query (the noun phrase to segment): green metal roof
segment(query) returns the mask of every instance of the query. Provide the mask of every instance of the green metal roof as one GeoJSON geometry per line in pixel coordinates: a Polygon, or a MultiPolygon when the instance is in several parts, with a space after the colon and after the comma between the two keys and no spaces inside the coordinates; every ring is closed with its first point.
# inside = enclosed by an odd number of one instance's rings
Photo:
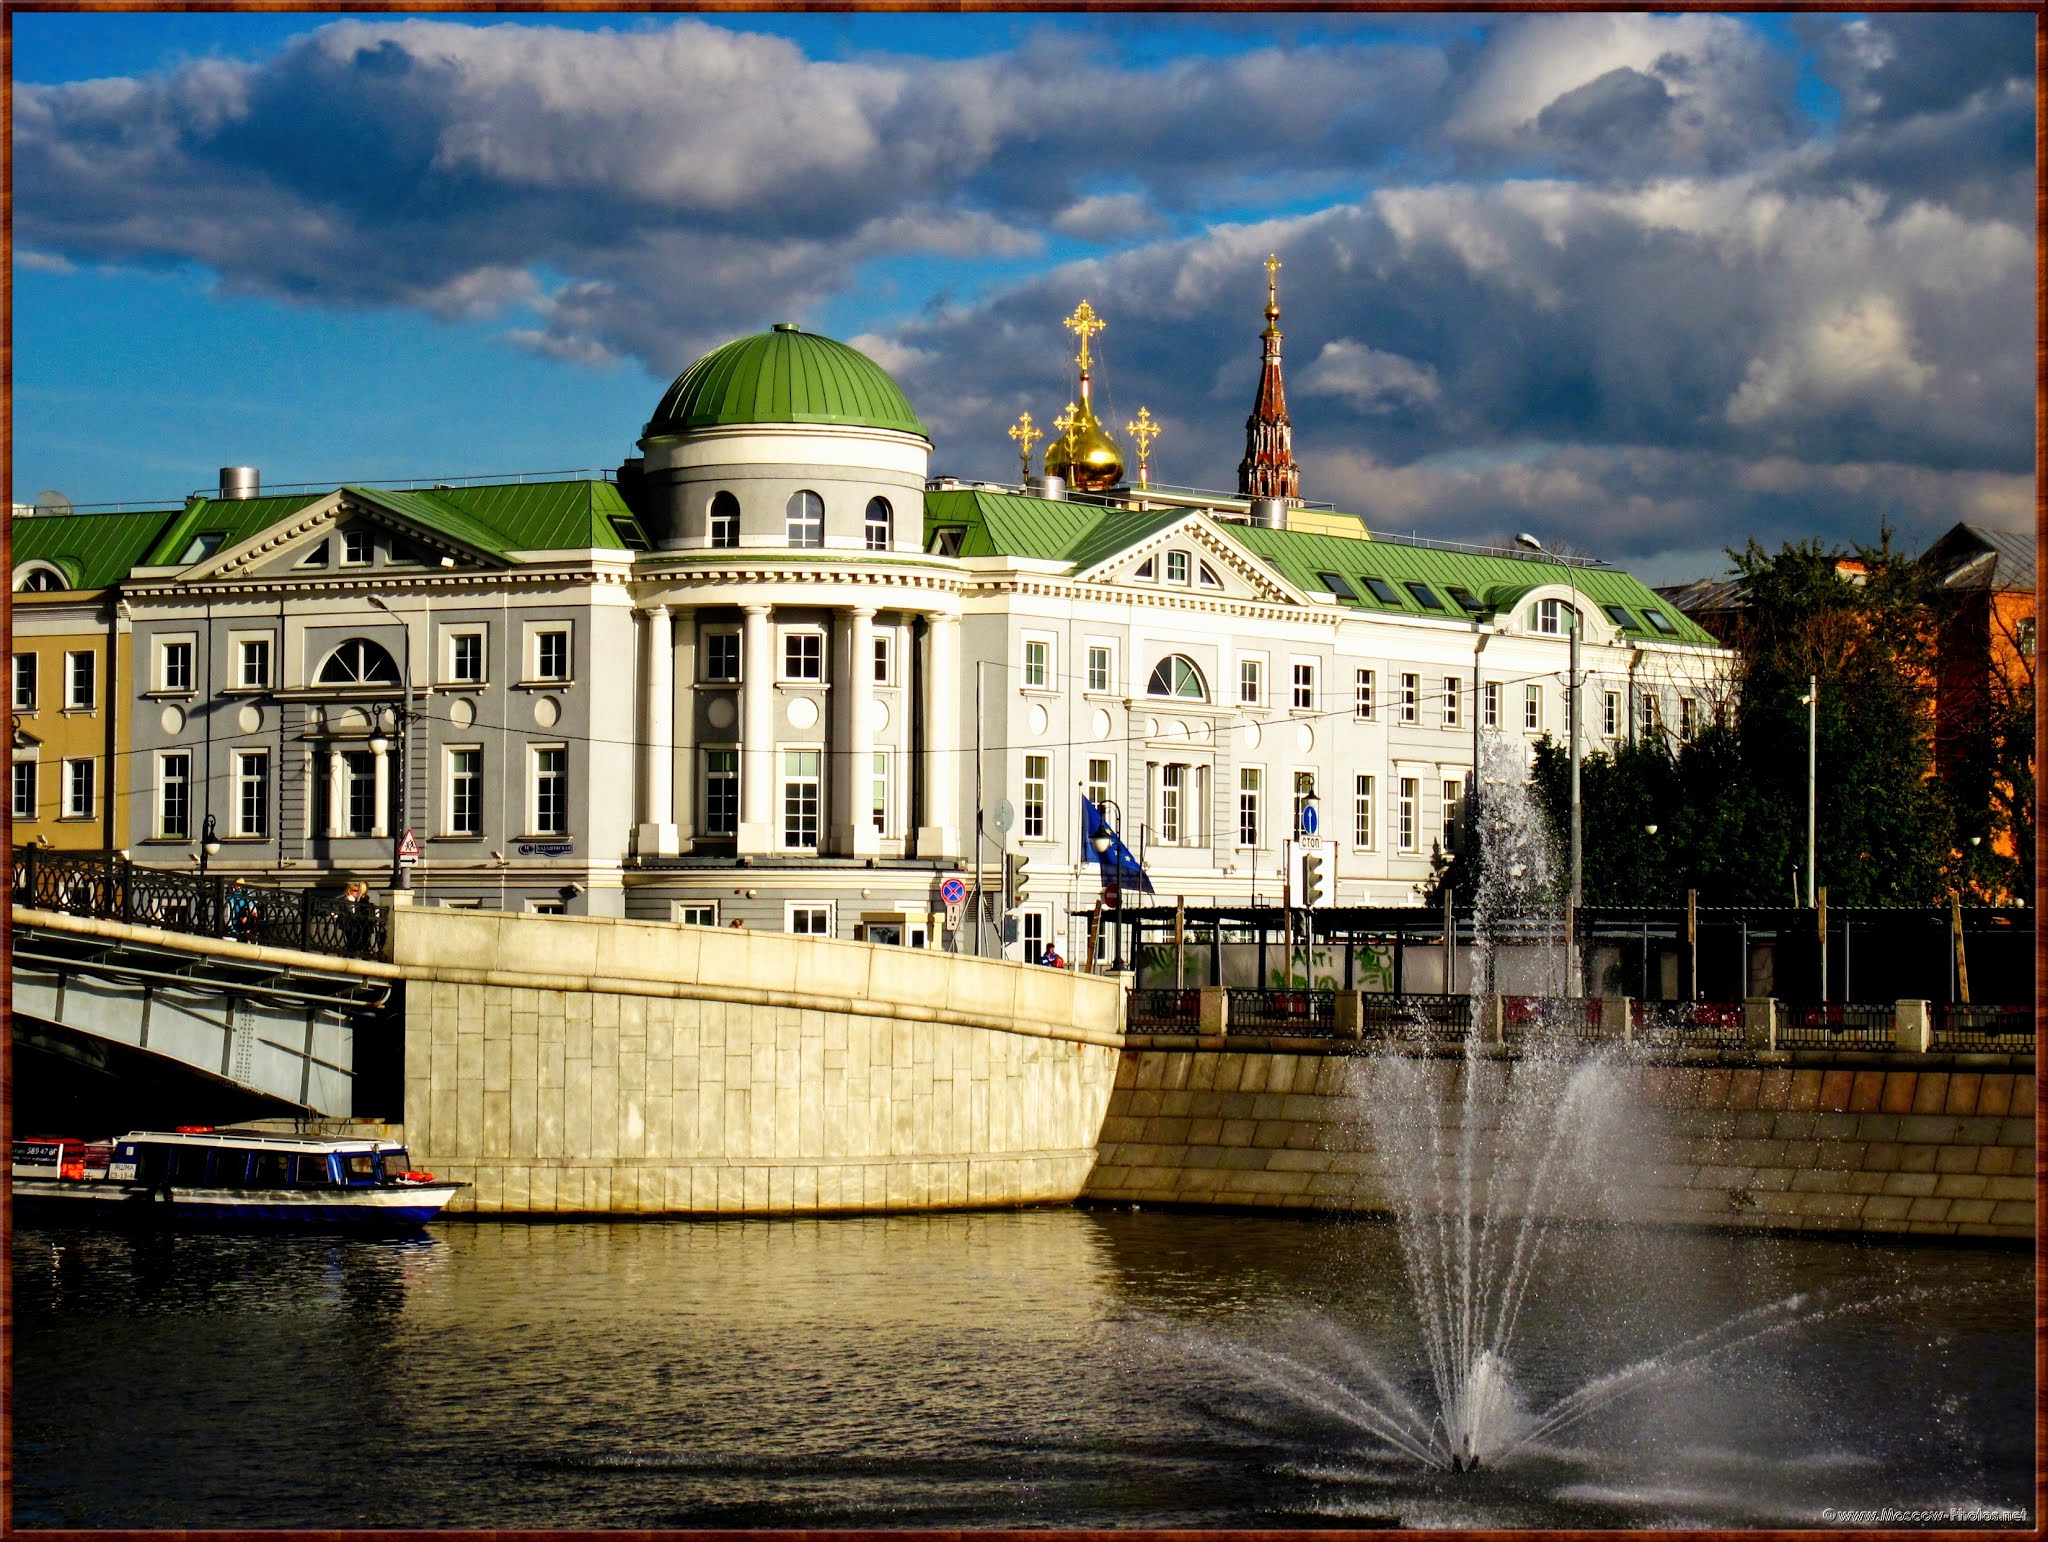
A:
{"type": "Polygon", "coordinates": [[[504,484],[402,491],[355,487],[345,489],[352,497],[382,506],[471,545],[502,555],[508,551],[597,548],[626,549],[614,520],[632,521],[633,515],[614,485],[601,479],[568,482],[504,484]]]}
{"type": "Polygon", "coordinates": [[[845,344],[781,323],[769,332],[736,339],[702,357],[672,383],[643,431],[646,438],[716,425],[767,423],[832,424],[890,429],[926,437],[926,430],[896,382],[876,362],[845,344]]]}
{"type": "Polygon", "coordinates": [[[1007,555],[1068,562],[1079,568],[1089,567],[1183,518],[1186,510],[1123,512],[1085,503],[971,489],[960,489],[926,493],[926,545],[939,527],[965,527],[960,557],[1007,555]]]}
{"type": "Polygon", "coordinates": [[[242,499],[193,498],[172,522],[138,566],[180,566],[193,540],[201,534],[217,533],[222,537],[217,549],[231,547],[327,496],[323,492],[242,499]]]}
{"type": "Polygon", "coordinates": [[[43,515],[14,519],[10,524],[13,561],[17,566],[28,561],[44,561],[61,569],[72,589],[97,589],[120,581],[156,543],[167,522],[177,518],[178,510],[163,510],[146,512],[43,515]]]}

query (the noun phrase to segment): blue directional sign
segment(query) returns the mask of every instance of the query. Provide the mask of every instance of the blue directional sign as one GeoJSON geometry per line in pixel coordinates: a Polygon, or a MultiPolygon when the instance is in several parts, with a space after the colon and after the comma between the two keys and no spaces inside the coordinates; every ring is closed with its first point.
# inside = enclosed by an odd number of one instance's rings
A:
{"type": "Polygon", "coordinates": [[[1313,837],[1318,833],[1319,817],[1316,804],[1312,801],[1303,804],[1300,820],[1302,834],[1313,837]]]}

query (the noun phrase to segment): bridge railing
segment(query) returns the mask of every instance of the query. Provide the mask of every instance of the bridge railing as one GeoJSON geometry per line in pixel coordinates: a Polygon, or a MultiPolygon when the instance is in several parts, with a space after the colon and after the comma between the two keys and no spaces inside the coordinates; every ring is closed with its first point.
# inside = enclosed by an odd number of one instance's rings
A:
{"type": "Polygon", "coordinates": [[[15,904],[74,915],[89,916],[184,933],[348,957],[381,958],[385,948],[386,916],[371,900],[353,901],[339,894],[261,886],[222,877],[139,865],[111,852],[52,852],[28,845],[13,851],[13,897],[15,904]]]}

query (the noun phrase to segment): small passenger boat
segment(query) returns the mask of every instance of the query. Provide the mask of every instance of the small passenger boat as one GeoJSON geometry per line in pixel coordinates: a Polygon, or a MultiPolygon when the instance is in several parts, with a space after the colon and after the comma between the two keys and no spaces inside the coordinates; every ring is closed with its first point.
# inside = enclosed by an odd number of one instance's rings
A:
{"type": "Polygon", "coordinates": [[[110,1142],[88,1142],[69,1137],[20,1138],[14,1142],[12,1192],[17,1214],[24,1217],[241,1225],[416,1229],[433,1220],[464,1184],[413,1170],[406,1147],[386,1140],[274,1134],[240,1129],[187,1126],[171,1131],[136,1131],[110,1142]]]}

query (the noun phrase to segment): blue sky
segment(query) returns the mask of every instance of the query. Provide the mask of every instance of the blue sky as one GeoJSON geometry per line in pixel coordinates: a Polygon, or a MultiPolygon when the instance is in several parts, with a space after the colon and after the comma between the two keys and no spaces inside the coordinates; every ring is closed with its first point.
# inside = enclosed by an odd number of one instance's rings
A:
{"type": "Polygon", "coordinates": [[[1023,409],[1046,421],[1073,395],[1065,314],[1085,295],[1107,319],[1099,381],[1113,427],[1144,404],[1167,428],[1153,454],[1159,480],[1231,487],[1255,377],[1266,252],[1280,253],[1289,396],[1305,491],[1392,529],[1479,540],[1530,527],[1663,581],[1719,570],[1721,547],[1750,537],[1874,540],[1880,519],[1921,541],[1963,518],[2020,527],[2033,509],[2033,41],[2029,15],[691,16],[686,15],[15,14],[15,498],[57,490],[78,504],[176,499],[230,462],[261,465],[268,483],[616,466],[666,382],[707,347],[786,318],[857,343],[897,374],[933,431],[935,471],[991,479],[1015,473],[1006,427],[1023,409]]]}

